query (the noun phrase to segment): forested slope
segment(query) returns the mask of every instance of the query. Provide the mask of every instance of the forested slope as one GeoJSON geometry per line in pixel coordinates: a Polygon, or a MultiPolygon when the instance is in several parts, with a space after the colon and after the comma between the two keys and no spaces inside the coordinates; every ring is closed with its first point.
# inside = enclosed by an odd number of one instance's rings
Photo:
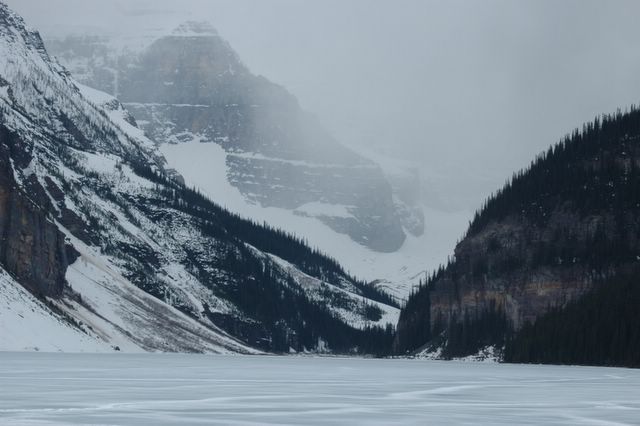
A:
{"type": "MultiPolygon", "coordinates": [[[[444,357],[470,354],[487,345],[506,346],[508,360],[628,365],[634,357],[616,349],[617,357],[597,346],[611,346],[606,339],[592,339],[578,350],[569,339],[558,339],[553,346],[543,337],[560,322],[565,320],[573,323],[573,331],[593,336],[600,332],[621,336],[620,324],[633,320],[631,316],[621,316],[618,320],[598,321],[599,316],[581,321],[577,320],[596,304],[594,295],[607,293],[611,300],[602,303],[614,316],[634,307],[634,298],[618,298],[620,281],[625,282],[626,289],[637,289],[639,276],[628,271],[637,271],[640,257],[640,110],[633,108],[629,111],[604,116],[576,130],[533,161],[530,167],[515,174],[503,188],[490,197],[475,216],[449,263],[434,273],[410,299],[401,314],[394,348],[401,353],[414,350],[428,343],[434,347],[442,347],[444,357]],[[590,350],[591,356],[564,357],[563,352],[590,350]],[[534,338],[535,354],[526,348],[534,338]]],[[[635,353],[633,336],[625,334],[616,344],[629,344],[629,353],[635,353]]]]}

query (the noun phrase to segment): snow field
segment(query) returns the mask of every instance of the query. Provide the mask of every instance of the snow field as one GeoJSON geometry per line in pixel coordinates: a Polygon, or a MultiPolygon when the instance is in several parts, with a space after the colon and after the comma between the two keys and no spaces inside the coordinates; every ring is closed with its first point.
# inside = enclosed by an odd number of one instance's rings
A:
{"type": "Polygon", "coordinates": [[[16,425],[211,425],[302,424],[423,425],[427,424],[470,425],[488,424],[495,425],[626,425],[637,424],[640,414],[640,371],[632,369],[467,363],[415,360],[390,360],[351,358],[244,356],[214,356],[167,354],[86,354],[0,353],[0,423],[16,425]]]}

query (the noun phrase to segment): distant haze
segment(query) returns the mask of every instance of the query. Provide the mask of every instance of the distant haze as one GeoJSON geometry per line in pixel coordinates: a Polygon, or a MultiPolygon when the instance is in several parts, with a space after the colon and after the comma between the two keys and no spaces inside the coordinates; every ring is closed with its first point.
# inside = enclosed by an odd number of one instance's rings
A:
{"type": "Polygon", "coordinates": [[[640,101],[640,1],[416,1],[327,0],[317,1],[279,0],[206,0],[5,0],[45,35],[91,30],[131,33],[170,29],[186,19],[209,20],[231,44],[251,70],[285,86],[344,143],[365,147],[418,162],[440,187],[438,193],[466,194],[474,204],[500,185],[513,171],[527,165],[536,154],[577,126],[603,112],[611,112],[640,101]]]}

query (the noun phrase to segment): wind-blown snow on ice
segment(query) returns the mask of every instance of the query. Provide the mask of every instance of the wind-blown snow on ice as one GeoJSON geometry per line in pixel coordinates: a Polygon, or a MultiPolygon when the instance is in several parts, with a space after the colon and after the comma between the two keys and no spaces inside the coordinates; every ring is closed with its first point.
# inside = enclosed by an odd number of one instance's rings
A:
{"type": "Polygon", "coordinates": [[[220,424],[352,424],[380,425],[409,424],[500,424],[617,425],[636,424],[640,416],[640,371],[631,369],[460,363],[440,361],[248,356],[216,356],[161,354],[86,354],[0,353],[0,423],[16,425],[62,425],[85,424],[133,425],[220,424]]]}

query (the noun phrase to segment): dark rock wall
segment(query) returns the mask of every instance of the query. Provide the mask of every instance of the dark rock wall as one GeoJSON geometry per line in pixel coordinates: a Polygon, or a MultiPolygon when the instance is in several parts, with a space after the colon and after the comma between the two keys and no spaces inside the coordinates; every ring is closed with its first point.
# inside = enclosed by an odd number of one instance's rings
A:
{"type": "Polygon", "coordinates": [[[15,157],[14,164],[26,160],[28,155],[20,146],[25,147],[29,145],[5,130],[0,129],[0,263],[4,269],[15,277],[18,282],[37,295],[53,297],[58,297],[62,294],[65,283],[65,274],[69,263],[73,261],[77,255],[71,247],[65,244],[65,237],[48,217],[47,208],[50,204],[48,199],[43,198],[44,191],[32,191],[27,195],[19,186],[15,180],[11,153],[21,153],[15,157]]]}

